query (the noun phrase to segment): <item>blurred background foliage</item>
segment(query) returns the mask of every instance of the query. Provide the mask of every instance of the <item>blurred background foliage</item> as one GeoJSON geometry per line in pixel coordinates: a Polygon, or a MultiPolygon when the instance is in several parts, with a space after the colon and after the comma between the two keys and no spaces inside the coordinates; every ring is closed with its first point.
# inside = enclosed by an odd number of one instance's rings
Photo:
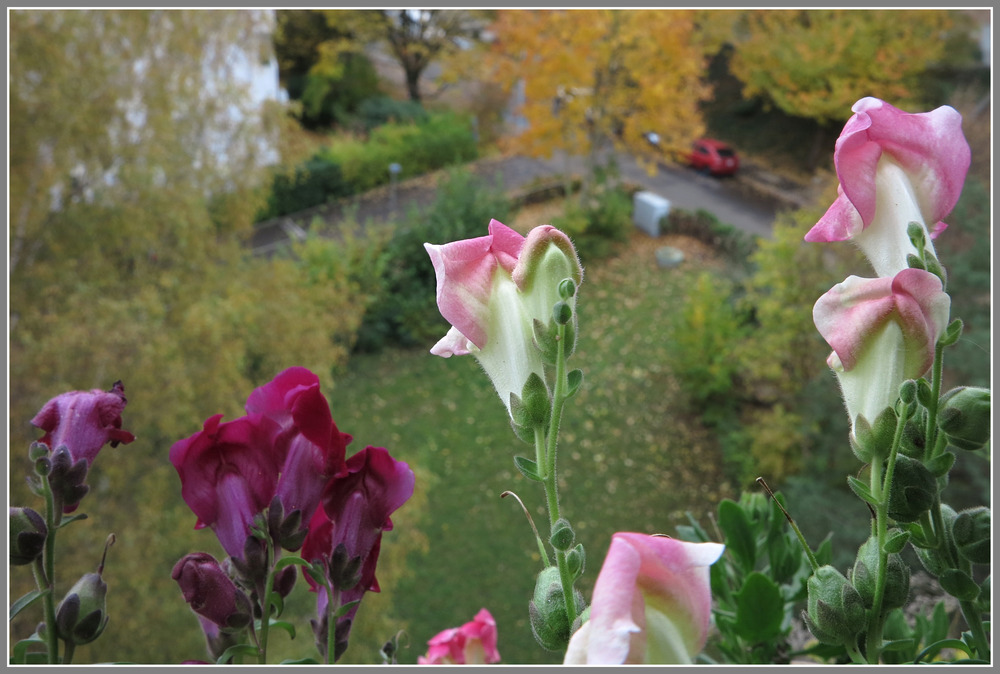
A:
{"type": "MultiPolygon", "coordinates": [[[[835,529],[834,545],[854,556],[849,521],[864,529],[868,514],[847,491],[844,477],[859,468],[846,443],[847,420],[810,313],[816,298],[849,273],[865,273],[864,261],[850,245],[804,245],[801,238],[833,198],[832,147],[854,99],[892,88],[913,111],[951,103],[962,113],[974,160],[962,199],[936,245],[965,334],[945,363],[950,382],[989,386],[991,338],[989,68],[982,65],[973,13],[831,11],[821,22],[813,12],[708,11],[606,12],[588,23],[585,12],[533,12],[529,32],[504,12],[436,11],[418,17],[358,10],[278,10],[274,25],[256,11],[15,11],[10,13],[9,396],[9,497],[12,504],[38,506],[24,485],[33,414],[58,392],[126,384],[125,426],[139,437],[134,444],[104,451],[93,467],[83,520],[59,534],[61,588],[96,566],[107,532],[118,535],[106,572],[111,620],[103,638],[77,651],[77,661],[161,663],[205,657],[201,630],[168,573],[177,559],[194,549],[223,554],[212,533],[197,531],[166,453],[216,412],[238,417],[249,392],[289,365],[304,365],[319,375],[339,426],[357,438],[349,450],[384,445],[417,472],[417,490],[385,537],[379,569],[382,594],[366,596],[345,662],[376,663],[381,644],[403,629],[401,662],[414,662],[433,633],[468,620],[484,605],[497,616],[504,662],[555,661],[528,636],[527,599],[538,563],[523,515],[498,493],[516,488],[537,519],[544,519],[541,499],[524,486],[510,459],[518,447],[494,393],[472,359],[432,359],[425,352],[447,328],[434,306],[433,271],[421,244],[483,235],[490,217],[528,229],[501,185],[483,185],[458,165],[498,151],[519,77],[530,95],[521,120],[536,131],[521,138],[518,150],[545,154],[584,138],[641,154],[649,124],[681,144],[704,129],[773,171],[825,189],[812,205],[779,214],[771,238],[754,240],[708,213],[672,213],[663,231],[708,250],[676,270],[657,269],[652,251],[662,243],[632,231],[629,187],[595,163],[578,197],[562,200],[551,221],[573,234],[588,270],[580,301],[581,336],[575,361],[587,372],[584,388],[567,410],[561,465],[563,502],[589,555],[582,588],[588,593],[614,530],[672,533],[690,510],[708,529],[719,498],[736,498],[759,474],[785,493],[790,510],[814,543],[835,529]],[[405,177],[449,166],[429,207],[409,209],[385,227],[347,217],[336,229],[317,219],[308,237],[269,257],[252,255],[248,242],[256,221],[317,206],[389,181],[385,165],[403,153],[405,177]],[[291,102],[253,108],[230,59],[232,44],[276,61],[291,102]],[[824,86],[838,94],[831,109],[794,82],[829,61],[828,48],[844,55],[824,86]],[[386,57],[406,76],[387,81],[386,57]],[[553,107],[559,85],[575,97],[553,107]],[[409,36],[396,48],[391,40],[402,25],[409,36]],[[222,147],[216,133],[221,126],[233,130],[222,147]],[[654,26],[671,40],[648,38],[654,26]]],[[[300,629],[294,640],[276,631],[272,659],[315,655],[308,620],[315,606],[303,582],[288,600],[288,617],[300,629]]],[[[991,487],[983,456],[962,456],[950,490],[955,507],[979,503],[991,487]]],[[[10,623],[13,640],[30,635],[39,617],[27,614],[10,623]]],[[[14,572],[8,582],[12,599],[31,589],[29,574],[14,572]]]]}

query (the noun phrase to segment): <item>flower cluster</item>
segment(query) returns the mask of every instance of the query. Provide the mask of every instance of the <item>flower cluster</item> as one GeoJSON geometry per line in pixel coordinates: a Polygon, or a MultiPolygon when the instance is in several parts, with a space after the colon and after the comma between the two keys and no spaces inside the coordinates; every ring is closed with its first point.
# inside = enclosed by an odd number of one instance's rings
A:
{"type": "Polygon", "coordinates": [[[827,362],[839,378],[853,429],[861,418],[867,426],[896,401],[900,385],[906,380],[919,378],[931,368],[936,345],[949,323],[950,299],[944,291],[944,276],[929,239],[945,228],[943,221],[959,198],[970,161],[970,149],[961,131],[961,116],[949,106],[921,114],[908,114],[879,99],[865,98],[858,101],[836,145],[834,159],[840,183],[838,199],[804,238],[813,242],[853,240],[873,266],[878,278],[850,277],[821,297],[813,308],[816,327],[834,350],[827,362]]]}
{"type": "Polygon", "coordinates": [[[221,414],[208,418],[201,431],[172,445],[169,456],[182,482],[182,497],[197,517],[196,528],[211,527],[229,558],[222,564],[206,553],[191,553],[177,563],[173,573],[192,609],[211,624],[206,632],[211,653],[219,658],[214,645],[219,632],[231,634],[247,628],[251,617],[267,614],[271,592],[287,597],[295,581],[294,566],[276,567],[281,550],[298,551],[312,565],[308,581],[318,597],[317,644],[327,654],[329,616],[349,602],[351,609],[336,615],[334,660],[346,650],[352,618],[365,591],[379,591],[375,573],[382,532],[392,528],[390,515],[413,494],[414,474],[406,463],[393,459],[384,448],[368,447],[347,459],[346,448],[353,438],[337,428],[316,375],[301,367],[287,369],[248,397],[245,416],[223,423],[221,414]]]}

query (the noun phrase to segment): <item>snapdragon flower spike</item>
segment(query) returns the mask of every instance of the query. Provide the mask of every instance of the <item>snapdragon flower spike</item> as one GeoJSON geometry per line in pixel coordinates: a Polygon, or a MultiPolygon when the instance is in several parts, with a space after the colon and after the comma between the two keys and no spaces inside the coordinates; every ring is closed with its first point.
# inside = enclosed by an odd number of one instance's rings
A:
{"type": "Polygon", "coordinates": [[[428,652],[426,656],[418,656],[418,664],[442,665],[447,664],[493,664],[500,661],[500,655],[497,646],[498,636],[496,622],[488,610],[483,607],[472,620],[459,627],[445,630],[432,637],[428,642],[428,652]]]}
{"type": "MultiPolygon", "coordinates": [[[[921,255],[911,243],[906,231],[909,222],[916,222],[933,237],[947,226],[943,221],[958,201],[970,163],[970,149],[961,129],[961,115],[951,107],[943,106],[927,113],[909,114],[877,98],[865,97],[852,106],[854,115],[849,119],[836,143],[834,159],[840,184],[837,198],[826,213],[805,236],[806,241],[831,241],[853,240],[862,250],[879,276],[890,276],[907,267],[907,254],[921,255]]],[[[927,237],[927,252],[934,255],[933,247],[927,237]]]]}
{"type": "Polygon", "coordinates": [[[814,324],[833,350],[827,361],[838,377],[853,430],[860,414],[872,424],[883,410],[894,405],[903,381],[922,377],[933,364],[936,343],[947,327],[950,310],[950,297],[943,291],[941,279],[931,273],[917,269],[904,269],[892,277],[872,279],[850,276],[818,299],[813,310],[814,324]]]}
{"type": "Polygon", "coordinates": [[[329,479],[346,471],[346,446],[353,440],[350,435],[339,431],[332,417],[328,402],[321,392],[319,378],[307,368],[293,367],[284,371],[267,384],[255,390],[248,399],[246,409],[249,415],[259,414],[274,421],[280,429],[273,441],[276,446],[287,447],[275,490],[275,495],[286,518],[298,510],[301,536],[286,536],[282,542],[283,547],[292,551],[298,550],[311,518],[319,504],[322,492],[329,479]]]}
{"type": "Polygon", "coordinates": [[[711,594],[708,567],[718,560],[724,551],[724,545],[715,543],[690,543],[667,537],[621,532],[615,534],[595,585],[589,619],[573,634],[563,664],[690,664],[706,643],[711,617],[711,594]]]}
{"type": "Polygon", "coordinates": [[[51,450],[66,446],[74,463],[83,458],[89,467],[105,444],[115,447],[120,443],[128,444],[135,440],[134,434],[122,429],[122,413],[127,403],[122,382],[117,380],[110,391],[93,390],[89,391],[74,391],[61,394],[48,401],[30,422],[46,432],[38,442],[48,445],[51,450]]]}
{"type": "MultiPolygon", "coordinates": [[[[571,242],[564,233],[548,225],[535,227],[526,238],[496,220],[491,220],[487,236],[438,245],[424,243],[436,273],[437,303],[442,315],[452,326],[446,335],[431,349],[431,353],[444,357],[473,354],[487,373],[509,413],[511,394],[520,395],[527,379],[533,372],[544,379],[544,364],[540,351],[533,345],[533,321],[537,318],[544,326],[550,322],[554,305],[560,300],[559,283],[570,277],[578,286],[582,279],[582,268],[571,242]]],[[[575,305],[575,296],[567,301],[571,308],[575,305]]]]}
{"type": "MultiPolygon", "coordinates": [[[[341,606],[362,599],[366,592],[380,590],[375,574],[383,531],[392,530],[393,524],[390,516],[413,495],[415,476],[407,463],[395,460],[385,449],[370,446],[348,458],[345,473],[330,480],[323,494],[322,507],[317,509],[310,522],[310,527],[300,554],[308,562],[322,562],[328,569],[338,547],[342,545],[348,563],[358,558],[360,572],[358,580],[348,587],[339,587],[341,606]]],[[[321,650],[326,648],[326,612],[329,600],[325,589],[307,574],[311,590],[318,592],[317,605],[318,620],[313,624],[321,650]]],[[[338,659],[346,648],[351,624],[358,608],[357,603],[338,619],[333,659],[338,659]]],[[[328,577],[328,581],[335,587],[345,579],[328,577]]]]}

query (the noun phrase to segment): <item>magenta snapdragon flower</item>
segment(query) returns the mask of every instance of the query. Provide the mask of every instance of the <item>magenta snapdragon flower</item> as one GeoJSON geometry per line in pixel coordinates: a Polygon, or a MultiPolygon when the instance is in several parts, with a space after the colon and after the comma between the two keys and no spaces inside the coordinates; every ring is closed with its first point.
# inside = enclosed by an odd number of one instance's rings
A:
{"type": "Polygon", "coordinates": [[[109,391],[94,390],[88,391],[74,391],[61,394],[48,401],[30,422],[46,432],[38,442],[48,445],[53,452],[64,445],[68,450],[73,462],[84,459],[89,467],[105,444],[115,447],[120,443],[128,444],[136,439],[133,434],[122,428],[122,413],[127,403],[122,382],[118,380],[109,391]]]}
{"type": "Polygon", "coordinates": [[[304,368],[290,368],[251,394],[246,405],[247,415],[224,423],[220,414],[209,418],[201,431],[174,444],[170,451],[170,458],[182,481],[182,497],[198,518],[196,528],[212,527],[229,556],[241,559],[254,517],[270,507],[280,505],[284,519],[298,512],[301,536],[287,536],[286,549],[297,550],[329,480],[346,470],[345,455],[350,436],[340,432],[333,421],[327,401],[320,391],[317,376],[304,368]]]}
{"type": "MultiPolygon", "coordinates": [[[[312,517],[309,532],[302,547],[301,556],[309,562],[323,562],[331,572],[331,562],[340,556],[339,569],[346,562],[355,561],[356,578],[328,577],[331,586],[339,593],[340,605],[361,599],[367,591],[376,592],[380,590],[375,574],[383,531],[392,530],[393,524],[390,516],[413,495],[415,476],[407,463],[395,460],[386,449],[369,446],[347,459],[347,472],[334,478],[327,485],[322,498],[322,505],[312,517]]],[[[318,592],[316,632],[322,651],[326,649],[326,615],[329,598],[325,589],[307,576],[312,590],[318,592]]],[[[346,649],[351,623],[359,605],[355,606],[338,619],[334,660],[346,649]]]]}

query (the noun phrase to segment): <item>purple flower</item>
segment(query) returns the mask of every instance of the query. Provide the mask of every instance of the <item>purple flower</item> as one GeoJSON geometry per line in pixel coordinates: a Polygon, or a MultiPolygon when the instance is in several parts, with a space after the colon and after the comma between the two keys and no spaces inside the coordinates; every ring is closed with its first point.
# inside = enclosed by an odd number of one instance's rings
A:
{"type": "Polygon", "coordinates": [[[30,422],[46,432],[38,442],[46,444],[53,451],[62,446],[67,448],[74,463],[81,459],[87,460],[88,469],[105,443],[115,447],[120,443],[130,444],[135,438],[133,434],[122,428],[122,413],[127,402],[122,381],[117,381],[110,391],[93,390],[89,391],[74,391],[61,394],[48,401],[30,422]]]}

